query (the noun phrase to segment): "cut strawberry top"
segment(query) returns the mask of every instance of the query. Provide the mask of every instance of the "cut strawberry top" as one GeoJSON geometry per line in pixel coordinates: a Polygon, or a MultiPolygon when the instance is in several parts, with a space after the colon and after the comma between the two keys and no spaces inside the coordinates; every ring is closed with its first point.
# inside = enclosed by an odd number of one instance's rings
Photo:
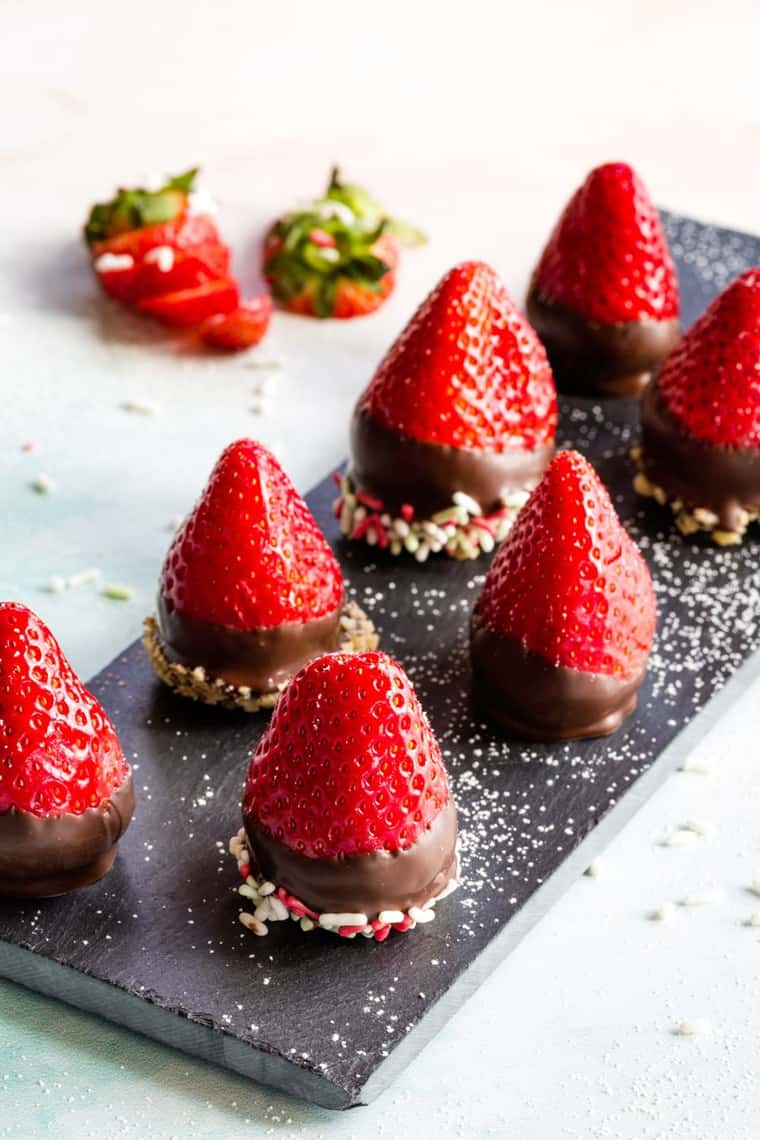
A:
{"type": "Polygon", "coordinates": [[[178,532],[170,548],[162,571],[161,592],[170,608],[200,620],[246,630],[274,627],[286,622],[301,623],[336,613],[343,600],[343,580],[337,561],[310,512],[276,459],[259,443],[244,438],[230,445],[222,454],[196,507],[178,532]]]}
{"type": "Polygon", "coordinates": [[[487,574],[479,606],[485,625],[500,635],[521,641],[524,647],[558,666],[625,679],[635,675],[643,666],[652,642],[656,617],[654,593],[649,571],[635,544],[620,523],[607,492],[589,462],[575,451],[558,452],[521,513],[487,574]]]}
{"type": "Polygon", "coordinates": [[[254,818],[269,835],[309,858],[361,855],[380,850],[396,851],[409,848],[430,825],[450,800],[447,778],[437,743],[408,677],[397,663],[380,651],[357,654],[329,654],[305,666],[287,687],[251,761],[243,801],[244,816],[254,818]]]}
{"type": "Polygon", "coordinates": [[[502,452],[512,448],[531,449],[553,441],[557,419],[556,396],[551,370],[544,349],[530,325],[517,310],[496,272],[483,262],[464,262],[450,270],[426,299],[385,356],[359,404],[382,425],[419,441],[461,448],[502,452]]]}
{"type": "Polygon", "coordinates": [[[47,626],[25,605],[4,601],[0,605],[0,814],[15,808],[42,817],[61,814],[80,814],[87,809],[98,807],[123,782],[129,772],[115,732],[100,703],[83,687],[47,626]]]}
{"type": "Polygon", "coordinates": [[[694,437],[713,444],[739,448],[760,448],[760,266],[748,270],[731,284],[706,310],[667,359],[660,373],[657,389],[666,406],[694,437]]]}
{"type": "Polygon", "coordinates": [[[671,320],[679,317],[679,296],[676,274],[658,214],[643,183],[631,167],[623,163],[610,163],[594,169],[566,206],[546,246],[533,276],[533,286],[545,297],[589,319],[608,324],[642,320],[671,320]]]}

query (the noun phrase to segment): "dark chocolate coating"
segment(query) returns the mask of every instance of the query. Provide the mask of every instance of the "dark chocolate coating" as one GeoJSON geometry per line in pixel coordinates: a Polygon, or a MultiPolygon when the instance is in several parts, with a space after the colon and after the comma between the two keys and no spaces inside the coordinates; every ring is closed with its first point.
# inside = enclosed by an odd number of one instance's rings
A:
{"type": "Polygon", "coordinates": [[[655,369],[680,339],[680,324],[677,318],[659,321],[646,319],[614,324],[605,324],[591,320],[545,297],[535,286],[531,286],[526,301],[526,313],[547,351],[558,390],[575,395],[614,397],[637,396],[645,389],[655,369]]]}
{"type": "Polygon", "coordinates": [[[514,447],[501,453],[452,447],[418,441],[386,427],[370,416],[364,408],[357,407],[351,421],[351,460],[349,475],[356,487],[381,500],[385,511],[397,516],[403,504],[413,504],[417,518],[426,518],[452,505],[453,494],[459,491],[471,496],[486,514],[500,508],[502,496],[518,490],[531,490],[537,485],[554,452],[554,445],[543,445],[532,450],[514,447]]]}
{"type": "Polygon", "coordinates": [[[753,513],[760,513],[760,448],[732,448],[697,439],[665,407],[655,380],[643,397],[641,408],[641,464],[644,472],[651,482],[664,490],[669,497],[681,499],[687,508],[707,508],[718,516],[721,528],[733,532],[742,532],[738,514],[743,508],[753,513]]]}
{"type": "Polygon", "coordinates": [[[623,680],[600,674],[589,673],[554,664],[539,655],[528,650],[519,642],[496,633],[487,626],[476,607],[471,624],[471,655],[474,700],[491,721],[517,738],[548,741],[590,738],[607,735],[617,730],[636,705],[638,688],[644,676],[645,668],[632,678],[623,680]]]}
{"type": "Polygon", "coordinates": [[[206,622],[169,608],[164,597],[159,594],[157,605],[157,619],[166,658],[192,669],[200,665],[211,674],[235,686],[247,686],[259,693],[275,691],[282,682],[289,680],[305,663],[322,654],[337,650],[340,642],[342,601],[333,614],[301,623],[287,622],[275,627],[247,631],[224,625],[206,622]]]}
{"type": "Polygon", "coordinates": [[[115,858],[118,841],[127,828],[133,815],[135,803],[131,773],[103,804],[77,815],[65,814],[42,817],[13,808],[0,815],[0,895],[16,897],[54,897],[95,882],[109,870],[115,858]]]}
{"type": "Polygon", "coordinates": [[[361,913],[371,922],[383,910],[407,911],[411,906],[421,906],[441,893],[449,881],[456,877],[456,855],[457,821],[454,803],[451,799],[428,828],[408,850],[393,852],[383,850],[361,855],[311,858],[294,851],[269,835],[251,816],[243,816],[246,833],[259,872],[317,913],[361,913]]]}

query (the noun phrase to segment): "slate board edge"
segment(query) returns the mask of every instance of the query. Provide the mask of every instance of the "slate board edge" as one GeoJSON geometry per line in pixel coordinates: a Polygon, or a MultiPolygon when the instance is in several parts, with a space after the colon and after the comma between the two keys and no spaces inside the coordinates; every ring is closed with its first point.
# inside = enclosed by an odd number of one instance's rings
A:
{"type": "Polygon", "coordinates": [[[25,949],[0,940],[0,975],[18,984],[104,1018],[198,1058],[326,1108],[343,1109],[368,1104],[384,1091],[553,905],[682,762],[700,739],[707,735],[760,676],[760,652],[754,653],[631,787],[495,937],[366,1082],[357,1101],[348,1090],[278,1055],[273,1055],[104,982],[25,949]]]}

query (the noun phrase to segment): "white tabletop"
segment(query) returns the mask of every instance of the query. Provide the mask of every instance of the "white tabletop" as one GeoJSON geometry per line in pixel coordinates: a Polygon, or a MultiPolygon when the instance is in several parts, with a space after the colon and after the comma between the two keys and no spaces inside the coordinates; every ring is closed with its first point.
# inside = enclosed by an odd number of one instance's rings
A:
{"type": "MultiPolygon", "coordinates": [[[[223,445],[251,433],[273,447],[303,492],[344,455],[349,409],[382,351],[437,276],[457,258],[486,257],[502,272],[517,297],[557,210],[591,165],[615,157],[636,163],[658,201],[681,211],[760,232],[760,86],[756,55],[760,23],[754,3],[724,2],[717,26],[714,5],[666,3],[558,5],[383,3],[219,4],[11,3],[0,4],[0,389],[3,397],[0,460],[0,594],[30,604],[49,622],[81,674],[90,676],[136,635],[151,601],[172,518],[188,509],[223,445]],[[196,356],[101,299],[88,270],[78,233],[89,203],[150,170],[179,170],[201,159],[245,287],[256,284],[258,243],[264,223],[284,207],[319,190],[334,159],[396,212],[426,227],[432,244],[406,256],[397,291],[380,315],[344,325],[277,316],[267,341],[251,355],[229,360],[196,356]],[[92,584],[52,595],[47,581],[92,567],[135,592],[130,602],[108,601],[92,584]],[[269,405],[257,414],[258,362],[277,362],[269,405]],[[54,492],[39,496],[28,486],[42,472],[54,482],[54,492]],[[154,404],[153,416],[123,410],[129,399],[154,404]]],[[[714,772],[675,775],[610,845],[596,878],[582,878],[375,1105],[340,1116],[305,1106],[2,982],[0,990],[0,1137],[68,1136],[323,1137],[426,1135],[643,1140],[748,1140],[758,1135],[757,1045],[760,930],[743,924],[760,906],[747,887],[760,877],[757,711],[758,685],[698,745],[697,754],[714,772]],[[708,835],[681,849],[659,845],[667,831],[692,817],[706,822],[708,835]],[[648,918],[654,907],[704,895],[702,906],[675,906],[667,922],[648,918]],[[712,1032],[678,1037],[672,1030],[684,1021],[712,1032]]]]}

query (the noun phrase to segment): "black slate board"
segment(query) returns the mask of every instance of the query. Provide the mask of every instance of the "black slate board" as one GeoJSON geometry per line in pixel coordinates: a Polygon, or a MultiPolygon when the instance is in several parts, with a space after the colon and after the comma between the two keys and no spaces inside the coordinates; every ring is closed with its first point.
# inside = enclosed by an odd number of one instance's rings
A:
{"type": "MultiPolygon", "coordinates": [[[[660,610],[659,635],[637,715],[613,739],[557,746],[506,744],[473,718],[468,696],[467,620],[487,563],[392,560],[340,544],[330,509],[333,487],[328,479],[309,496],[310,505],[336,546],[355,594],[379,625],[383,645],[407,666],[441,742],[453,781],[464,839],[462,888],[440,906],[436,922],[382,944],[344,941],[320,932],[305,936],[292,924],[273,924],[269,937],[259,940],[239,925],[235,863],[225,854],[228,837],[239,827],[238,801],[248,756],[267,720],[193,706],[157,685],[139,644],[133,645],[91,683],[113,718],[134,769],[140,807],[113,871],[103,883],[71,897],[45,903],[0,903],[0,972],[12,979],[102,1015],[190,1052],[328,1107],[346,1107],[367,1101],[382,1089],[585,865],[592,849],[607,839],[665,776],[688,741],[682,730],[757,648],[760,617],[760,576],[755,535],[740,550],[717,550],[674,534],[667,513],[634,497],[628,451],[637,433],[637,404],[563,400],[560,439],[591,457],[654,570],[660,610]]],[[[760,259],[760,240],[667,215],[668,233],[679,267],[687,324],[740,269],[760,259]]],[[[737,678],[715,708],[742,684],[737,678]]]]}

